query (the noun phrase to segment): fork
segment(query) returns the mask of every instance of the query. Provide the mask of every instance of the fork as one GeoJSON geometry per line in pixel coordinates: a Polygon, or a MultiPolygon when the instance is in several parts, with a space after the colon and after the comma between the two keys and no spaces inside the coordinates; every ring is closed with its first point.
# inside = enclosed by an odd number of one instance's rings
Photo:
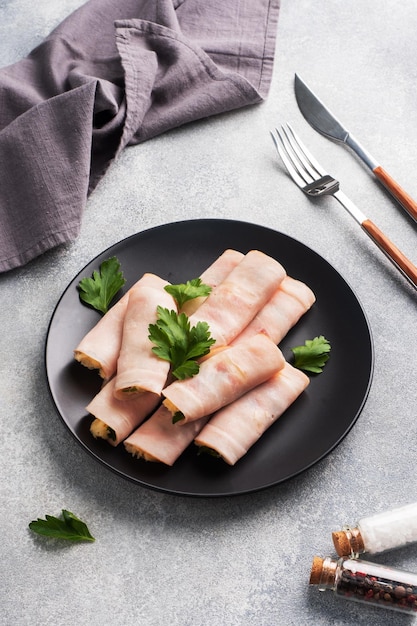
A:
{"type": "Polygon", "coordinates": [[[312,197],[319,197],[323,195],[331,195],[337,199],[341,205],[345,208],[371,239],[412,285],[417,289],[417,268],[389,239],[340,189],[339,182],[325,171],[303,144],[290,125],[281,125],[281,130],[277,129],[271,135],[280,156],[294,182],[301,188],[303,192],[312,197]]]}

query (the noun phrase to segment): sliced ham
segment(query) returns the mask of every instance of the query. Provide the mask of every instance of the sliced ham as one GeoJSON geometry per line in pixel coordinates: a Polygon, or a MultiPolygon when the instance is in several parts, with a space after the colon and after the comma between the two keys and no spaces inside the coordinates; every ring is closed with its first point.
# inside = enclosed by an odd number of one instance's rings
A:
{"type": "MultiPolygon", "coordinates": [[[[84,337],[74,351],[74,358],[89,369],[97,369],[103,379],[108,380],[116,371],[116,367],[121,345],[123,325],[130,289],[98,322],[84,337]]],[[[221,282],[240,261],[244,255],[238,251],[230,249],[226,251],[215,260],[201,275],[202,282],[214,288],[221,282]]],[[[155,287],[164,286],[168,283],[161,278],[151,273],[146,273],[141,278],[131,289],[138,284],[147,284],[155,287]]],[[[197,298],[185,303],[183,309],[188,316],[198,308],[205,298],[197,298]]]]}
{"type": "MultiPolygon", "coordinates": [[[[121,345],[123,326],[130,290],[116,303],[109,310],[85,336],[74,351],[74,358],[87,368],[92,369],[97,369],[101,378],[108,380],[116,371],[116,367],[121,345]]],[[[167,283],[161,278],[153,274],[145,273],[131,289],[139,285],[145,285],[162,288],[167,283]]]]}
{"type": "Polygon", "coordinates": [[[315,295],[311,289],[304,282],[295,279],[291,277],[288,277],[288,280],[283,281],[281,284],[281,289],[289,295],[290,295],[295,299],[299,300],[300,303],[307,308],[312,306],[316,299],[315,295]]]}
{"type": "Polygon", "coordinates": [[[173,382],[163,390],[164,404],[170,411],[175,419],[177,413],[181,413],[178,424],[182,425],[188,422],[213,413],[222,407],[232,402],[252,388],[264,382],[284,366],[285,360],[280,350],[267,336],[260,334],[220,351],[201,363],[199,373],[192,378],[173,382]]]}
{"type": "Polygon", "coordinates": [[[122,441],[144,421],[146,417],[152,413],[158,405],[160,401],[160,397],[156,394],[150,393],[143,394],[137,398],[121,401],[114,397],[114,378],[104,385],[100,391],[91,401],[85,409],[96,418],[91,425],[90,430],[94,437],[99,438],[106,439],[111,445],[116,446],[122,441]]]}
{"type": "Polygon", "coordinates": [[[288,332],[311,307],[315,301],[315,295],[307,285],[300,281],[296,280],[289,276],[286,276],[272,297],[240,334],[233,340],[232,345],[259,333],[264,333],[273,341],[278,344],[288,332]]]}
{"type": "MultiPolygon", "coordinates": [[[[233,249],[226,249],[200,276],[202,283],[208,285],[213,289],[219,285],[224,280],[243,258],[245,254],[233,249]]],[[[186,313],[187,316],[191,316],[201,305],[206,300],[207,296],[202,296],[185,302],[182,308],[182,312],[186,313]]]]}
{"type": "Polygon", "coordinates": [[[230,465],[234,465],[262,435],[286,410],[305,389],[309,383],[309,378],[301,371],[286,363],[283,369],[273,376],[266,382],[253,389],[237,400],[215,413],[197,436],[195,442],[198,446],[202,446],[214,451],[230,465]]]}
{"type": "Polygon", "coordinates": [[[190,322],[193,327],[200,321],[208,322],[212,336],[216,341],[215,348],[229,344],[247,325],[272,296],[279,286],[286,274],[284,267],[271,257],[257,250],[251,250],[217,287],[210,294],[194,314],[190,316],[190,322]]]}
{"type": "Polygon", "coordinates": [[[153,353],[152,349],[154,345],[149,338],[149,325],[157,322],[157,307],[160,306],[169,310],[178,310],[175,301],[171,295],[167,293],[163,287],[169,283],[163,280],[164,284],[156,288],[148,285],[138,285],[130,290],[129,297],[124,319],[122,339],[119,357],[117,363],[117,371],[114,390],[115,396],[119,399],[145,392],[151,392],[159,395],[166,383],[171,364],[153,353]]]}
{"type": "Polygon", "coordinates": [[[189,422],[180,428],[175,424],[172,423],[172,416],[170,411],[162,404],[153,415],[136,429],[124,442],[125,449],[135,457],[142,458],[148,461],[159,462],[171,466],[191,443],[207,422],[210,417],[203,417],[197,420],[189,422]]]}

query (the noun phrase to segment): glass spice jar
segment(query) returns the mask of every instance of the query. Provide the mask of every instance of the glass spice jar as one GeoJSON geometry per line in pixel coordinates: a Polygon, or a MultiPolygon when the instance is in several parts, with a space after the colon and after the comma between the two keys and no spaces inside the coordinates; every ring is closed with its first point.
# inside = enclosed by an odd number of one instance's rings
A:
{"type": "Polygon", "coordinates": [[[357,555],[365,553],[374,554],[405,545],[412,542],[417,542],[417,502],[405,506],[361,519],[354,527],[345,526],[342,530],[333,532],[332,537],[336,551],[339,556],[357,555]]]}
{"type": "Polygon", "coordinates": [[[337,560],[330,557],[323,558],[315,556],[313,560],[310,578],[310,585],[317,585],[320,591],[333,590],[338,596],[372,605],[408,613],[417,613],[417,575],[366,561],[342,557],[337,560]]]}

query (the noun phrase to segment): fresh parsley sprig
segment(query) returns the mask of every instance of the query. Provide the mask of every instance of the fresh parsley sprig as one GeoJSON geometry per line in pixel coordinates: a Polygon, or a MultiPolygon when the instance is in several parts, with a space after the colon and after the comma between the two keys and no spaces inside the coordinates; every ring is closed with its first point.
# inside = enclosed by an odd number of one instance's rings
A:
{"type": "Polygon", "coordinates": [[[294,355],[294,367],[312,373],[317,374],[322,372],[324,367],[330,356],[331,346],[328,340],[322,335],[310,340],[306,340],[304,345],[297,346],[291,349],[294,355]]]}
{"type": "Polygon", "coordinates": [[[211,287],[203,283],[202,282],[201,278],[196,278],[186,282],[174,285],[168,285],[164,288],[175,300],[178,306],[179,310],[183,307],[184,303],[195,298],[209,295],[212,289],[211,287]]]}
{"type": "Polygon", "coordinates": [[[90,533],[86,524],[72,513],[64,508],[62,511],[62,519],[50,515],[46,515],[44,520],[39,518],[33,521],[29,524],[29,528],[34,532],[40,535],[72,541],[83,541],[94,542],[95,538],[90,533]]]}
{"type": "Polygon", "coordinates": [[[178,314],[176,311],[157,306],[157,320],[155,324],[150,324],[148,328],[149,332],[149,338],[155,345],[152,349],[157,356],[171,363],[173,376],[180,380],[192,377],[199,372],[199,366],[197,359],[208,354],[215,341],[210,335],[209,327],[206,322],[199,322],[192,328],[188,317],[185,313],[178,314]]]}
{"type": "Polygon", "coordinates": [[[92,276],[81,279],[78,284],[80,299],[86,304],[105,314],[108,310],[111,302],[126,281],[120,269],[120,263],[117,257],[111,257],[101,263],[98,271],[94,270],[92,276]]]}

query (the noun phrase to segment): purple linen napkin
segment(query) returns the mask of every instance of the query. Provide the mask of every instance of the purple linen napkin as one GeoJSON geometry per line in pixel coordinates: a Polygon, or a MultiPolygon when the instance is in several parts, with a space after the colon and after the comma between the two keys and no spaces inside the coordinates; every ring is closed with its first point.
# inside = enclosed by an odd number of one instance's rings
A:
{"type": "Polygon", "coordinates": [[[0,70],[0,273],[22,265],[54,246],[74,240],[78,235],[86,200],[115,157],[127,146],[137,144],[185,123],[259,102],[266,97],[271,80],[280,0],[90,0],[65,20],[36,48],[23,60],[0,70]]]}

